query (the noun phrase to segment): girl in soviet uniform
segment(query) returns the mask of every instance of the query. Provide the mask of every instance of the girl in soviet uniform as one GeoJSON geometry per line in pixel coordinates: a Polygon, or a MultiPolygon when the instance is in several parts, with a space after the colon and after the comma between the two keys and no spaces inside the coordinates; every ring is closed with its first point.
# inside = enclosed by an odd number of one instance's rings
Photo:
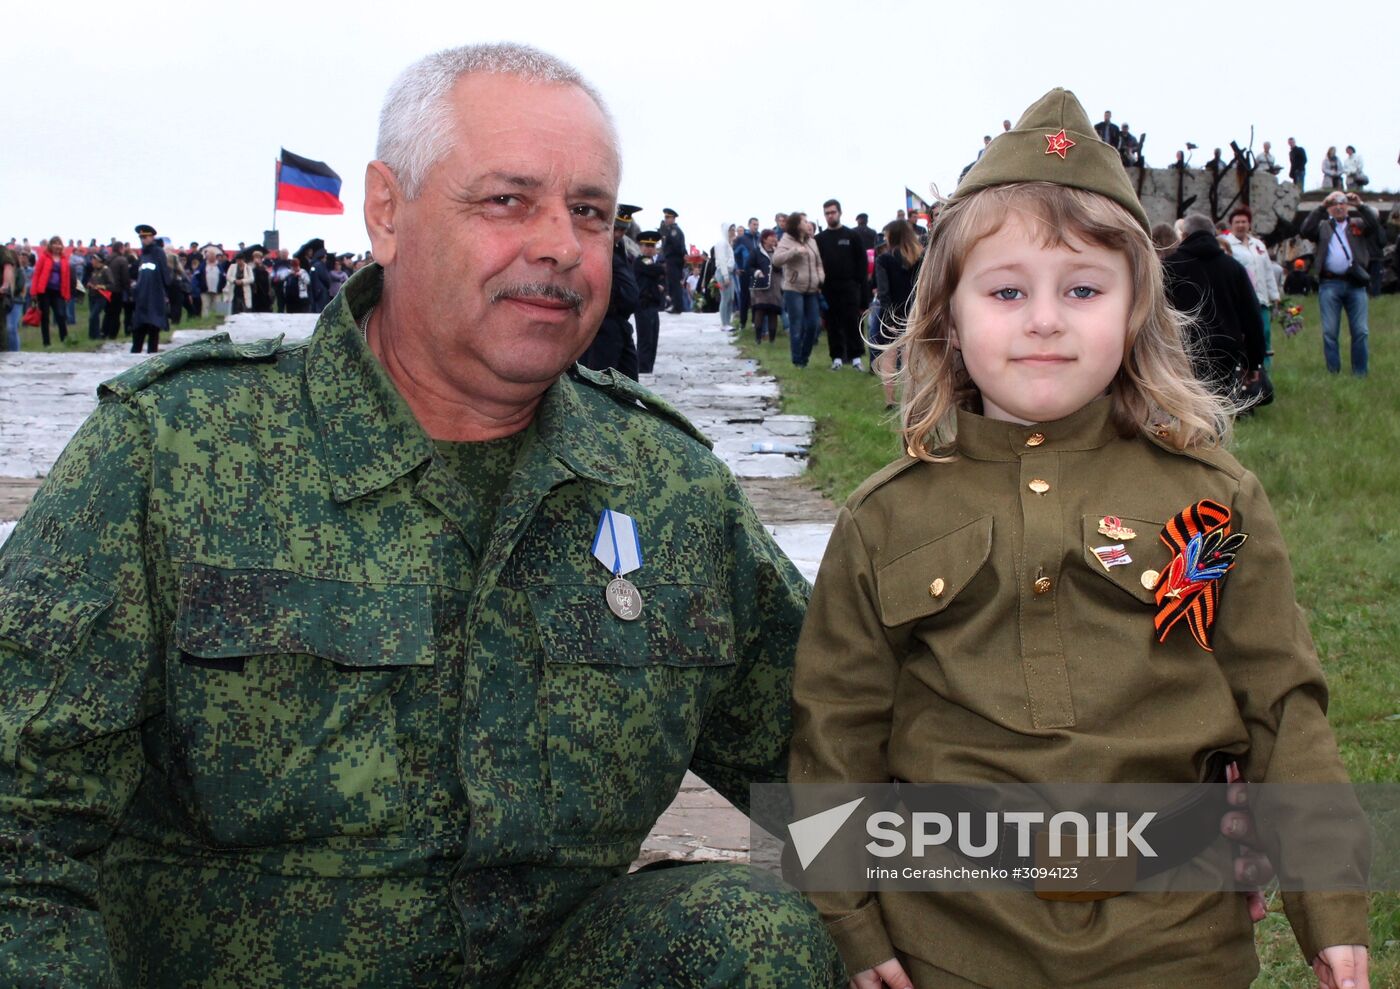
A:
{"type": "MultiPolygon", "coordinates": [[[[913,314],[902,337],[903,431],[909,455],[870,478],[843,507],[818,577],[798,649],[791,783],[1200,783],[1219,778],[1224,761],[1235,759],[1250,782],[1347,782],[1325,714],[1326,687],[1293,589],[1285,545],[1258,480],[1222,449],[1231,412],[1191,375],[1180,315],[1167,306],[1145,214],[1114,151],[1097,140],[1074,94],[1055,89],[990,145],[942,213],[920,274],[913,314]]],[[[1248,987],[1258,970],[1247,904],[1235,893],[1139,891],[1081,902],[1039,897],[1030,887],[993,890],[813,893],[858,987],[1248,987]]],[[[1365,986],[1367,915],[1363,862],[1346,859],[1341,886],[1358,892],[1285,893],[1285,906],[1300,944],[1324,987],[1365,986]]]]}

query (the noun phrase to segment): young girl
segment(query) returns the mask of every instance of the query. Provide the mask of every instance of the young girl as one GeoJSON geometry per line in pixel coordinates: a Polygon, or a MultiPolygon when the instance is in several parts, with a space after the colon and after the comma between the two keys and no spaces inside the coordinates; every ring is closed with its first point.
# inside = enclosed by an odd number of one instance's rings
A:
{"type": "MultiPolygon", "coordinates": [[[[921,270],[911,322],[902,338],[903,430],[909,454],[869,479],[843,507],[818,577],[798,649],[791,783],[910,781],[914,783],[1198,783],[1216,778],[1221,761],[1235,759],[1250,782],[1346,782],[1324,712],[1325,686],[1304,619],[1295,604],[1285,545],[1259,482],[1222,449],[1230,412],[1191,375],[1178,314],[1168,307],[1146,217],[1113,150],[1097,140],[1073,94],[1055,89],[989,147],[940,216],[921,270]],[[1186,559],[1191,536],[1205,539],[1207,559],[1186,559]]],[[[1016,888],[992,891],[813,894],[858,987],[1248,987],[1258,970],[1245,898],[1230,893],[1137,892],[1086,902],[1049,900],[1016,888]]],[[[1366,986],[1367,903],[1364,892],[1284,894],[1294,932],[1324,987],[1366,986]]]]}

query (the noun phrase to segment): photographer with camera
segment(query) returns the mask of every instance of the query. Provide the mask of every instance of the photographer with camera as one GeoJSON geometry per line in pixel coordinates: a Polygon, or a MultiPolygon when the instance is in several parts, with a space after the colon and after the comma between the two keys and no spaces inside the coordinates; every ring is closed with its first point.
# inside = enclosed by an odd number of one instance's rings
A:
{"type": "Polygon", "coordinates": [[[1331,191],[1322,204],[1312,211],[1301,225],[1301,236],[1317,242],[1311,273],[1319,280],[1319,300],[1325,361],[1329,374],[1340,372],[1339,338],[1341,309],[1345,307],[1350,331],[1352,375],[1366,376],[1368,367],[1368,305],[1367,288],[1370,282],[1371,242],[1379,235],[1379,218],[1375,210],[1364,204],[1356,192],[1331,191]]]}

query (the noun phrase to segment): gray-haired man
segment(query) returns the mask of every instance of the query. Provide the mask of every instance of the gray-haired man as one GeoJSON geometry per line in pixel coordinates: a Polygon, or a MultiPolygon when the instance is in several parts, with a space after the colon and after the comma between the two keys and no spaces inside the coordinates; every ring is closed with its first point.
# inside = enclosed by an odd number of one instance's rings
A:
{"type": "Polygon", "coordinates": [[[445,987],[833,986],[845,978],[817,914],[790,889],[737,865],[689,865],[627,873],[645,835],[691,768],[741,805],[751,783],[782,778],[790,729],[791,660],[807,586],[763,529],[732,477],[689,424],[634,382],[573,367],[608,307],[619,162],[615,131],[597,95],[567,65],[526,47],[488,45],[439,53],[410,68],[393,86],[381,119],[378,159],[367,166],[364,212],[377,263],[358,272],[324,310],[309,345],[236,345],[223,337],[171,351],[107,383],[100,406],[73,441],[0,554],[0,983],[86,986],[445,987]]]}

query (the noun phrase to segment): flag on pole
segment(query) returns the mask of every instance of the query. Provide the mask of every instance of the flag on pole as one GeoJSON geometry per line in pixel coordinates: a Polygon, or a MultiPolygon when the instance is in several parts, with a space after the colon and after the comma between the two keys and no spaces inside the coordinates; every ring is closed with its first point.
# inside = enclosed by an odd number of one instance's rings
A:
{"type": "Polygon", "coordinates": [[[339,196],[342,181],[337,173],[323,162],[305,158],[282,149],[277,168],[276,210],[292,211],[319,214],[343,214],[344,208],[339,196]]]}
{"type": "Polygon", "coordinates": [[[906,212],[911,219],[917,216],[927,219],[930,213],[930,209],[928,205],[922,198],[906,187],[905,191],[906,199],[906,212]]]}

